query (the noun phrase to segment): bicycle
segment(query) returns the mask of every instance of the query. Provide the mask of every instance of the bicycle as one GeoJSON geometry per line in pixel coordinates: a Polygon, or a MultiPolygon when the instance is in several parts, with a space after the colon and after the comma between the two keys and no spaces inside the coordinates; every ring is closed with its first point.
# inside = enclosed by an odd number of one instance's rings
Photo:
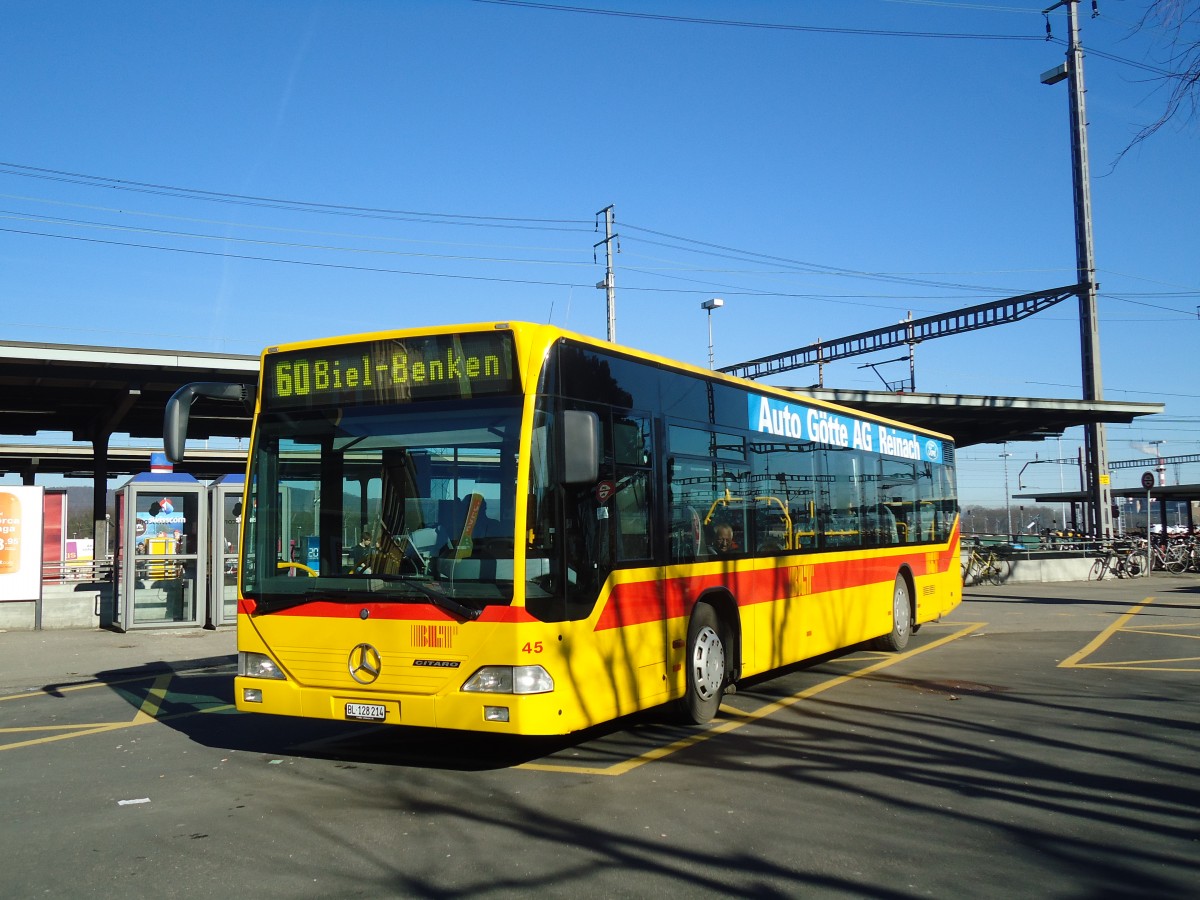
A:
{"type": "Polygon", "coordinates": [[[1011,571],[1011,564],[1006,560],[1001,558],[994,550],[990,550],[985,554],[977,546],[972,548],[967,561],[962,568],[962,575],[964,584],[978,584],[986,582],[996,585],[1003,583],[1008,577],[1011,571]]]}
{"type": "Polygon", "coordinates": [[[1114,575],[1119,578],[1131,577],[1138,577],[1146,570],[1147,558],[1144,553],[1131,547],[1119,548],[1109,544],[1104,550],[1104,554],[1096,559],[1088,576],[1088,580],[1101,581],[1109,574],[1114,575]]]}
{"type": "MultiPolygon", "coordinates": [[[[1151,570],[1163,570],[1175,574],[1182,573],[1189,565],[1191,561],[1189,550],[1183,543],[1174,541],[1169,543],[1154,542],[1149,547],[1149,555],[1151,570]]],[[[1147,553],[1145,542],[1138,541],[1138,553],[1147,553]]]]}

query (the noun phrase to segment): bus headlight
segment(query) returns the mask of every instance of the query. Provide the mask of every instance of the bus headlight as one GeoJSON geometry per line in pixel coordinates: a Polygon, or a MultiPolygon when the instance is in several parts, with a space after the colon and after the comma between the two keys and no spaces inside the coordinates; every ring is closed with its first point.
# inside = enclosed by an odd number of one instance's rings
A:
{"type": "Polygon", "coordinates": [[[541,665],[531,666],[486,666],[476,671],[462,686],[462,691],[471,692],[509,694],[533,694],[551,692],[554,688],[553,679],[541,665]]]}
{"type": "Polygon", "coordinates": [[[250,652],[238,652],[238,674],[242,676],[278,680],[285,680],[286,676],[273,660],[265,654],[250,652]]]}

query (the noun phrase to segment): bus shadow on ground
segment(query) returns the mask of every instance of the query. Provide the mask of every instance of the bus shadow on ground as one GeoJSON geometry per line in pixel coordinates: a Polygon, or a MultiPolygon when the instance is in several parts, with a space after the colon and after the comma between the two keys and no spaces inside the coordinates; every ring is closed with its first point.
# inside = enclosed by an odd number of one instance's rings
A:
{"type": "MultiPolygon", "coordinates": [[[[153,663],[144,666],[99,672],[93,677],[132,709],[152,715],[156,723],[170,728],[203,747],[270,757],[325,759],[351,765],[374,765],[468,771],[511,768],[541,760],[556,766],[602,769],[701,735],[723,723],[724,712],[709,727],[684,724],[674,703],[630,715],[564,736],[518,736],[240,713],[234,707],[234,656],[153,663]]],[[[858,646],[817,657],[744,681],[725,703],[740,716],[785,698],[817,681],[836,677],[879,658],[858,646]]],[[[47,685],[43,689],[48,696],[62,696],[67,685],[47,685]]]]}
{"type": "MultiPolygon", "coordinates": [[[[45,697],[66,698],[83,686],[100,684],[136,714],[144,713],[199,745],[216,749],[278,757],[328,759],[346,763],[377,764],[470,771],[507,768],[566,751],[578,744],[630,727],[632,717],[567,736],[526,737],[267,715],[240,713],[234,706],[234,679],[236,656],[158,662],[137,667],[102,671],[84,680],[43,685],[45,697]]],[[[88,692],[94,714],[120,722],[122,714],[96,710],[95,691],[88,692]]]]}

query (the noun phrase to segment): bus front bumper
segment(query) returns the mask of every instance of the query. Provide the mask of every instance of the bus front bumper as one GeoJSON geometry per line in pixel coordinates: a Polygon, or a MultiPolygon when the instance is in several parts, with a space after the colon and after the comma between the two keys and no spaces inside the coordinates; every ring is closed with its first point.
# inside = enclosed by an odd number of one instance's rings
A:
{"type": "Polygon", "coordinates": [[[570,730],[554,693],[527,695],[472,693],[458,691],[445,695],[399,695],[305,687],[291,681],[239,676],[235,678],[236,707],[239,711],[340,721],[363,722],[524,735],[546,735],[563,734],[570,730]]]}

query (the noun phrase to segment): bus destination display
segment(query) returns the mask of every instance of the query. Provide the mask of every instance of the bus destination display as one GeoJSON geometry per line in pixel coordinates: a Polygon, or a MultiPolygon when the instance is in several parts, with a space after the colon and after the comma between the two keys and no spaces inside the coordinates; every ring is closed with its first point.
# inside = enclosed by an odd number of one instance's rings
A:
{"type": "Polygon", "coordinates": [[[327,346],[267,355],[264,369],[263,408],[275,410],[407,402],[423,399],[464,399],[482,395],[512,393],[517,384],[512,334],[506,331],[455,333],[327,346]]]}

